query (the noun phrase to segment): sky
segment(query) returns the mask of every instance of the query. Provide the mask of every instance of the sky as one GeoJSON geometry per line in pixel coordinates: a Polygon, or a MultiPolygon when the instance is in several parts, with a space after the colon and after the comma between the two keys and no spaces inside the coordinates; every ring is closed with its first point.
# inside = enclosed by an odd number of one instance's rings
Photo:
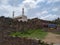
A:
{"type": "Polygon", "coordinates": [[[13,10],[15,13],[15,17],[18,16],[22,15],[22,8],[24,8],[25,14],[27,17],[31,19],[32,18],[37,18],[45,20],[54,20],[58,18],[59,17],[60,19],[60,0],[0,0],[0,16],[11,17],[12,17],[13,10]]]}

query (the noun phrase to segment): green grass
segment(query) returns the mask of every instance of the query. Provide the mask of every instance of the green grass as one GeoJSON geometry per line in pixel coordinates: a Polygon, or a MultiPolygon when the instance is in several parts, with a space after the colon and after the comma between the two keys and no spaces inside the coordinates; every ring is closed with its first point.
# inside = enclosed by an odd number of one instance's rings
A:
{"type": "Polygon", "coordinates": [[[16,32],[14,33],[13,31],[10,35],[10,36],[14,36],[23,37],[35,38],[39,39],[43,39],[48,33],[43,31],[40,29],[36,30],[30,30],[23,32],[25,33],[20,32],[16,32]]]}

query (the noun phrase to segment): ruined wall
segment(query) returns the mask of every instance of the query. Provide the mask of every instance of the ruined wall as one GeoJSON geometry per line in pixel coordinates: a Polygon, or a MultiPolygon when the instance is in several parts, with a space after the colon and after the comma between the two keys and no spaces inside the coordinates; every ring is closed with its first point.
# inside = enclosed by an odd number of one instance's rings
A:
{"type": "Polygon", "coordinates": [[[0,41],[0,45],[50,45],[48,44],[47,44],[41,41],[42,40],[30,39],[26,38],[14,37],[5,37],[5,38],[1,43],[0,41]]]}

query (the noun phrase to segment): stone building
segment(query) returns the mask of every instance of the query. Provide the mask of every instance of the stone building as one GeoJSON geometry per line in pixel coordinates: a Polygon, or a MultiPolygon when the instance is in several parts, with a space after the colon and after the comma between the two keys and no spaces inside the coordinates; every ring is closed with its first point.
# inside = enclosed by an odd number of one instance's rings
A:
{"type": "Polygon", "coordinates": [[[29,20],[26,18],[28,17],[24,15],[24,8],[22,8],[22,15],[20,16],[14,17],[14,11],[13,14],[13,18],[19,21],[24,21],[22,22],[29,20]]]}

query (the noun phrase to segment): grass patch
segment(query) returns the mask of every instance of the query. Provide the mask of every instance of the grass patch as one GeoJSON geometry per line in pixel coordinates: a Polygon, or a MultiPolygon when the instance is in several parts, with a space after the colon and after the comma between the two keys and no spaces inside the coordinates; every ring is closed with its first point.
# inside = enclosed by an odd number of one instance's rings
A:
{"type": "Polygon", "coordinates": [[[36,30],[30,30],[23,32],[25,33],[19,32],[13,32],[9,35],[11,36],[15,36],[14,37],[16,36],[21,37],[27,37],[32,38],[43,39],[47,34],[47,32],[45,32],[40,29],[36,30]]]}

